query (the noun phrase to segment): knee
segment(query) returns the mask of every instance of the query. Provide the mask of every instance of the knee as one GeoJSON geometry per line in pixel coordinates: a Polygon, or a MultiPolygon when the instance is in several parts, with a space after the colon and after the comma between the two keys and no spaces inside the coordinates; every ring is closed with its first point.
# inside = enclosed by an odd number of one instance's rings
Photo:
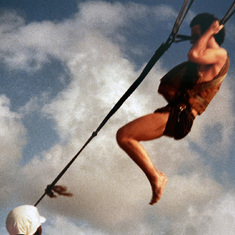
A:
{"type": "Polygon", "coordinates": [[[127,137],[123,129],[124,128],[121,128],[117,131],[116,136],[116,140],[119,146],[122,147],[124,145],[125,145],[126,142],[128,138],[127,137]]]}

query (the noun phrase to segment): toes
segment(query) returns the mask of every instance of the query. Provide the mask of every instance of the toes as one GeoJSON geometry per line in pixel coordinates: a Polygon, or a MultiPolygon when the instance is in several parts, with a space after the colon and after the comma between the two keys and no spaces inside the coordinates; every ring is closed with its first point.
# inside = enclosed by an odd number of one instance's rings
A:
{"type": "Polygon", "coordinates": [[[161,185],[160,187],[153,184],[152,187],[153,195],[151,200],[149,204],[152,205],[156,203],[160,200],[165,189],[166,184],[168,180],[167,179],[165,175],[163,174],[161,175],[164,175],[164,178],[161,179],[161,185]]]}

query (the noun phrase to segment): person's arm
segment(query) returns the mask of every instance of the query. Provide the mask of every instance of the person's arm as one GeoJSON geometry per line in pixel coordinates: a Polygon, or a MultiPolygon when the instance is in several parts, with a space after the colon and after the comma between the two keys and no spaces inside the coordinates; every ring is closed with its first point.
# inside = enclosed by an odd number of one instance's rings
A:
{"type": "Polygon", "coordinates": [[[210,43],[216,43],[214,38],[213,36],[219,32],[223,27],[223,25],[219,25],[219,21],[214,21],[209,28],[193,45],[190,50],[188,54],[188,60],[195,63],[202,64],[214,64],[218,63],[225,58],[226,58],[227,54],[226,50],[218,46],[219,47],[210,47],[210,43]]]}

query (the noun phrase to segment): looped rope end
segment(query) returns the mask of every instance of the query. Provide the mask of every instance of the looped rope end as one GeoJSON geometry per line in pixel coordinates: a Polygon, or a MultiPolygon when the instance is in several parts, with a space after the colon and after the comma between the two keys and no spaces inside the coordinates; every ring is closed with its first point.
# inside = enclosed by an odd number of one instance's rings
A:
{"type": "Polygon", "coordinates": [[[68,192],[67,191],[67,187],[65,186],[59,185],[51,186],[53,185],[48,185],[46,189],[45,190],[46,195],[47,195],[51,198],[56,198],[57,196],[56,194],[63,196],[70,197],[74,196],[73,195],[72,193],[68,192]]]}

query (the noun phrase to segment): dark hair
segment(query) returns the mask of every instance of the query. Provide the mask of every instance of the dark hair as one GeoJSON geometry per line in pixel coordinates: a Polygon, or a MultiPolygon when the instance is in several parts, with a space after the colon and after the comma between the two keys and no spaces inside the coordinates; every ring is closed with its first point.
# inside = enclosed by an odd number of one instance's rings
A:
{"type": "Polygon", "coordinates": [[[42,234],[42,230],[41,225],[40,227],[38,227],[37,231],[33,234],[35,235],[41,235],[42,234]]]}
{"type": "MultiPolygon", "coordinates": [[[[191,28],[196,25],[199,25],[201,30],[202,35],[210,26],[215,20],[220,20],[212,14],[206,13],[201,13],[194,17],[191,22],[190,25],[191,28]]],[[[220,45],[224,42],[225,34],[225,28],[223,27],[214,37],[217,43],[220,45]]]]}

